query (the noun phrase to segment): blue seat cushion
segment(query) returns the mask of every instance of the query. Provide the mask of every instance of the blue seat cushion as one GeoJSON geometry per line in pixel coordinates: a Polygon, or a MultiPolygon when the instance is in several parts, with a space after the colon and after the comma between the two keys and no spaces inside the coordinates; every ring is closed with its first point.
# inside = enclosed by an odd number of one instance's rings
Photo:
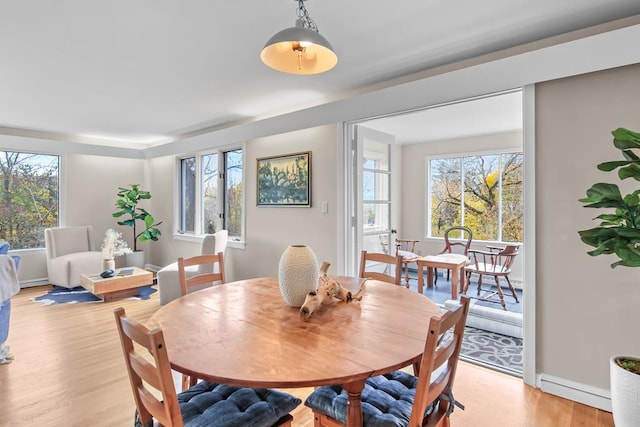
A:
{"type": "MultiPolygon", "coordinates": [[[[409,424],[418,378],[408,373],[401,371],[395,371],[390,373],[367,379],[361,397],[364,427],[405,427],[409,424]]],[[[324,414],[346,425],[346,420],[348,397],[341,385],[319,387],[306,399],[305,404],[316,412],[324,414]]]]}
{"type": "Polygon", "coordinates": [[[228,427],[269,427],[275,424],[279,419],[288,414],[302,402],[300,399],[286,393],[271,389],[259,389],[235,387],[202,381],[189,389],[177,395],[185,427],[203,427],[207,426],[228,427]]]}

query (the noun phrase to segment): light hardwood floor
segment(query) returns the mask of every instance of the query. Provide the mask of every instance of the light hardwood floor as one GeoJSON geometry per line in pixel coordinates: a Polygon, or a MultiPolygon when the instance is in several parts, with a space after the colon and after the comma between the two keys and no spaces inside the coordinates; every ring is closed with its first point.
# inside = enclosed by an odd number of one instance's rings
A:
{"type": "MultiPolygon", "coordinates": [[[[134,404],[116,331],[113,310],[120,306],[124,306],[128,314],[144,322],[158,307],[157,292],[148,300],[124,300],[105,303],[64,304],[44,306],[29,299],[44,293],[50,287],[26,288],[12,299],[11,325],[8,342],[15,359],[11,364],[0,365],[0,426],[133,426],[134,404]]],[[[467,406],[465,411],[456,410],[451,419],[453,426],[503,426],[507,427],[528,426],[542,427],[575,426],[614,426],[611,414],[544,393],[523,384],[521,379],[467,363],[461,362],[456,380],[455,397],[467,406]]],[[[293,412],[295,427],[311,427],[313,423],[312,414],[303,404],[293,412]]],[[[311,388],[288,390],[304,399],[311,388]]]]}

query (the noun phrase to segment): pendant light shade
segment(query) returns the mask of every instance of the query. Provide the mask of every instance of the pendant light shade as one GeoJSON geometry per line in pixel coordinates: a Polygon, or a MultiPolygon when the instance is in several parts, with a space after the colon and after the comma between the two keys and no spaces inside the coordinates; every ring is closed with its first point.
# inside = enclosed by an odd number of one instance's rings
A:
{"type": "Polygon", "coordinates": [[[309,17],[302,0],[297,0],[299,4],[298,11],[298,17],[295,27],[288,28],[277,33],[268,40],[260,55],[262,61],[268,66],[276,70],[287,73],[304,75],[321,73],[332,69],[337,63],[337,56],[329,42],[319,33],[315,24],[309,17]]]}

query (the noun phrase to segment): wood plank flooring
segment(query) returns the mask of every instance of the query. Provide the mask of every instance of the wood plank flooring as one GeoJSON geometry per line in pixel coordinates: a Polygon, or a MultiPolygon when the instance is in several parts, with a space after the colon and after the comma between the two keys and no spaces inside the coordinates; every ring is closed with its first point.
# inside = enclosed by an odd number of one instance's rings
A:
{"type": "MultiPolygon", "coordinates": [[[[29,299],[45,293],[50,287],[26,288],[12,299],[11,323],[8,341],[15,359],[11,364],[0,365],[0,426],[133,426],[134,403],[116,331],[113,310],[122,305],[130,315],[144,322],[158,307],[157,292],[148,300],[123,300],[106,303],[63,304],[44,306],[29,299]]],[[[465,411],[456,410],[452,416],[452,426],[504,426],[508,427],[527,426],[537,427],[580,426],[613,427],[612,414],[538,391],[523,384],[521,379],[461,361],[456,381],[455,397],[466,405],[465,411]]],[[[303,404],[294,411],[294,427],[311,427],[313,423],[312,413],[303,404]]],[[[304,399],[313,389],[305,388],[288,391],[304,399]]]]}

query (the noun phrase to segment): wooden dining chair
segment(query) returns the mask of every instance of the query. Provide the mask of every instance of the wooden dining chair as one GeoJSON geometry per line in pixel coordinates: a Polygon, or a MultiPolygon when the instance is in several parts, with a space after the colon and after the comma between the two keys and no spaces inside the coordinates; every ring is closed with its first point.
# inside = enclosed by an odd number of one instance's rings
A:
{"type": "Polygon", "coordinates": [[[500,284],[499,277],[503,277],[506,281],[512,296],[517,304],[519,301],[516,292],[510,281],[509,276],[514,259],[519,254],[519,245],[506,245],[505,247],[487,246],[488,250],[470,250],[471,263],[465,267],[465,272],[467,276],[463,290],[466,294],[472,274],[478,275],[477,293],[478,297],[472,297],[483,301],[499,303],[506,311],[506,305],[503,292],[500,284]],[[484,275],[494,276],[495,282],[495,288],[482,288],[482,279],[484,275]]]}
{"type": "Polygon", "coordinates": [[[118,331],[136,407],[136,426],[152,426],[154,420],[166,427],[182,427],[186,425],[214,425],[219,427],[247,425],[264,427],[281,426],[291,426],[293,418],[289,413],[301,403],[300,399],[277,390],[234,387],[202,381],[195,386],[179,394],[176,394],[163,333],[160,329],[150,330],[133,319],[126,316],[125,310],[121,307],[114,311],[118,331]]]}
{"type": "MultiPolygon", "coordinates": [[[[222,284],[225,282],[224,264],[224,257],[222,252],[215,254],[207,254],[199,255],[188,258],[178,257],[178,273],[181,290],[181,295],[183,296],[194,290],[198,290],[209,286],[215,283],[222,284]],[[187,275],[187,268],[196,266],[198,274],[187,275]]],[[[182,391],[194,386],[197,382],[197,377],[182,374],[182,391]]]]}
{"type": "Polygon", "coordinates": [[[363,250],[361,254],[361,259],[359,277],[364,278],[369,278],[379,280],[398,285],[401,285],[402,275],[402,257],[379,253],[368,252],[363,250]],[[393,274],[386,273],[391,269],[393,274]]]}
{"type": "Polygon", "coordinates": [[[181,292],[183,296],[192,291],[200,289],[212,284],[225,282],[224,259],[223,252],[215,254],[209,254],[199,255],[188,258],[178,257],[178,270],[181,292]],[[186,268],[192,266],[198,266],[199,273],[194,275],[186,275],[186,268]]]}
{"type": "MultiPolygon", "coordinates": [[[[453,388],[469,307],[469,298],[462,295],[459,307],[444,313],[440,318],[432,317],[429,323],[424,350],[420,363],[419,375],[413,375],[403,370],[368,378],[361,394],[364,427],[371,426],[449,426],[449,418],[455,407],[465,408],[453,398],[453,388]],[[431,379],[434,372],[438,374],[431,379]]],[[[347,392],[339,385],[318,387],[306,398],[305,405],[311,408],[314,414],[314,427],[320,427],[346,425],[348,398],[347,392]]]]}
{"type": "Polygon", "coordinates": [[[419,240],[400,239],[396,238],[395,240],[396,246],[396,256],[402,256],[402,262],[405,273],[405,284],[408,289],[409,287],[409,274],[408,265],[413,262],[419,257],[417,253],[415,248],[419,240]]]}
{"type": "MultiPolygon", "coordinates": [[[[445,247],[439,254],[452,253],[457,253],[467,256],[472,242],[473,234],[469,228],[462,226],[454,226],[445,230],[444,235],[445,247]]],[[[434,285],[436,285],[438,277],[437,269],[435,269],[434,285]]],[[[447,269],[447,281],[449,281],[451,271],[447,269]]]]}

